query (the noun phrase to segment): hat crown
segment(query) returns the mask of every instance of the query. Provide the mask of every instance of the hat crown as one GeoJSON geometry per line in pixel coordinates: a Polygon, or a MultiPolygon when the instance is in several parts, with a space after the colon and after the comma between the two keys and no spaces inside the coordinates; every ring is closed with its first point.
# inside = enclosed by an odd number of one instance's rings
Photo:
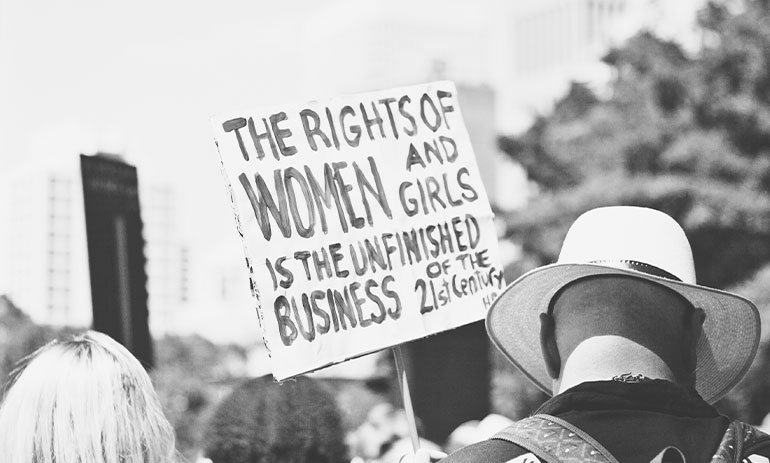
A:
{"type": "Polygon", "coordinates": [[[613,267],[626,268],[629,262],[645,266],[651,266],[669,273],[685,283],[695,284],[696,280],[692,250],[683,230],[674,219],[662,212],[648,208],[624,206],[615,206],[594,209],[582,214],[571,226],[563,243],[557,263],[592,263],[613,267]]]}

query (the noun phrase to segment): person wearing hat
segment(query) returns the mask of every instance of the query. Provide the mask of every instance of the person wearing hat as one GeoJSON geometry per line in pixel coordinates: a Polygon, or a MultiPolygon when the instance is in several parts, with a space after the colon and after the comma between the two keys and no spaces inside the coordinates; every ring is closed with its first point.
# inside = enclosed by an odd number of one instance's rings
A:
{"type": "MultiPolygon", "coordinates": [[[[537,386],[553,396],[530,417],[513,424],[490,439],[461,449],[444,459],[444,463],[568,461],[617,462],[685,461],[690,462],[729,461],[769,462],[770,438],[750,426],[722,416],[712,405],[743,378],[756,354],[761,330],[757,307],[744,297],[696,284],[691,247],[681,227],[667,214],[648,208],[619,206],[594,209],[579,217],[567,233],[557,263],[536,268],[510,284],[490,308],[486,319],[488,333],[495,346],[537,386]]],[[[403,460],[418,463],[430,461],[428,453],[419,451],[403,460]]]]}

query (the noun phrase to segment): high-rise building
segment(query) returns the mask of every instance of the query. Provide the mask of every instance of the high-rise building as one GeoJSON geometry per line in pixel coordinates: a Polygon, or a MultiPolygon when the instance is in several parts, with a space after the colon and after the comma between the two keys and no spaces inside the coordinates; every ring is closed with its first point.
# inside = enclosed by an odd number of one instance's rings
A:
{"type": "Polygon", "coordinates": [[[143,182],[140,171],[139,185],[140,189],[141,210],[144,228],[145,254],[147,258],[148,296],[148,306],[150,310],[150,325],[154,332],[173,332],[176,319],[180,313],[184,313],[183,306],[190,300],[189,289],[190,256],[187,247],[180,242],[179,223],[176,192],[171,185],[143,182]]]}
{"type": "Polygon", "coordinates": [[[495,124],[496,94],[489,86],[458,84],[458,98],[463,114],[464,119],[474,151],[482,180],[491,203],[496,207],[502,210],[511,210],[523,206],[528,199],[527,178],[522,168],[514,163],[498,150],[497,143],[498,132],[495,124]]]}
{"type": "Polygon", "coordinates": [[[504,62],[503,81],[498,84],[500,100],[499,124],[504,131],[517,131],[525,128],[532,120],[535,115],[547,112],[555,100],[563,94],[571,80],[601,85],[607,82],[610,76],[608,68],[601,63],[600,58],[613,42],[613,29],[627,12],[629,0],[546,0],[539,2],[514,2],[504,14],[505,19],[501,37],[508,45],[504,62]]]}
{"type": "MultiPolygon", "coordinates": [[[[59,326],[90,326],[92,319],[90,285],[82,187],[78,157],[74,155],[39,159],[0,174],[0,294],[5,294],[36,322],[59,326]]],[[[140,202],[144,225],[145,251],[147,264],[150,325],[154,332],[173,331],[173,314],[183,312],[183,306],[189,297],[189,256],[180,240],[176,229],[174,192],[169,186],[143,182],[140,170],[139,178],[140,202]]]]}
{"type": "Polygon", "coordinates": [[[374,90],[419,83],[442,76],[471,85],[489,84],[490,55],[487,51],[490,37],[482,26],[488,14],[484,6],[490,1],[468,2],[436,2],[438,9],[416,8],[407,0],[372,1],[340,0],[335,2],[329,2],[308,18],[300,33],[307,45],[301,58],[305,64],[303,91],[311,98],[374,90]]]}
{"type": "Polygon", "coordinates": [[[216,342],[262,346],[262,339],[256,307],[256,303],[251,293],[248,272],[241,242],[235,230],[235,223],[232,222],[231,234],[224,237],[221,241],[196,250],[194,254],[196,265],[191,267],[187,277],[187,283],[194,291],[184,313],[178,315],[174,323],[175,329],[181,333],[199,333],[216,342]]]}
{"type": "Polygon", "coordinates": [[[82,197],[80,179],[71,173],[77,166],[75,157],[69,167],[61,160],[24,165],[2,174],[0,201],[0,281],[0,293],[5,293],[19,307],[30,315],[37,322],[58,325],[86,326],[91,322],[91,309],[82,197]]]}
{"type": "Polygon", "coordinates": [[[700,0],[680,0],[676,2],[665,2],[658,0],[542,0],[535,2],[509,2],[500,8],[498,27],[498,40],[507,45],[502,48],[501,65],[494,85],[499,95],[497,119],[499,128],[504,132],[516,132],[526,128],[536,115],[547,113],[555,101],[565,93],[571,80],[587,83],[601,94],[611,77],[610,69],[600,61],[608,50],[643,29],[650,30],[667,39],[673,39],[690,49],[696,46],[695,12],[704,2],[700,0]]]}
{"type": "Polygon", "coordinates": [[[460,103],[486,191],[492,203],[508,210],[524,202],[526,181],[523,173],[502,156],[497,148],[496,108],[498,101],[491,77],[495,64],[493,42],[496,36],[489,24],[495,14],[494,1],[437,3],[437,9],[411,9],[407,0],[360,2],[353,0],[340,0],[320,9],[308,21],[302,32],[308,45],[302,58],[306,68],[304,91],[314,97],[368,91],[444,79],[453,80],[457,85],[460,103]]]}

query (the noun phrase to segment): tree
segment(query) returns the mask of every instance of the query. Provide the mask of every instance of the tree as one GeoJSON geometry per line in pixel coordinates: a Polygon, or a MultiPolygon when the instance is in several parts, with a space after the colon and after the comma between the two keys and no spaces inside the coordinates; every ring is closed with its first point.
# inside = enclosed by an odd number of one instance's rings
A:
{"type": "Polygon", "coordinates": [[[0,384],[6,387],[13,371],[23,366],[24,359],[48,342],[61,336],[74,333],[79,330],[71,328],[63,328],[55,329],[51,327],[35,324],[7,295],[0,295],[0,384]]]}
{"type": "MultiPolygon", "coordinates": [[[[770,7],[767,1],[745,0],[738,12],[722,2],[710,2],[698,13],[704,39],[702,48],[696,56],[689,57],[677,44],[644,31],[606,54],[604,61],[615,72],[608,99],[586,96],[587,86],[574,84],[549,115],[538,118],[524,134],[500,138],[501,149],[524,166],[542,193],[525,209],[507,217],[508,237],[520,243],[531,266],[554,262],[569,225],[583,212],[594,207],[623,204],[652,207],[670,214],[683,226],[692,244],[699,283],[721,289],[747,284],[770,273],[770,7]]],[[[766,338],[748,380],[719,405],[748,421],[756,422],[770,411],[770,387],[759,372],[767,372],[770,348],[766,338]]],[[[761,296],[761,310],[770,316],[770,296],[761,296]]]]}

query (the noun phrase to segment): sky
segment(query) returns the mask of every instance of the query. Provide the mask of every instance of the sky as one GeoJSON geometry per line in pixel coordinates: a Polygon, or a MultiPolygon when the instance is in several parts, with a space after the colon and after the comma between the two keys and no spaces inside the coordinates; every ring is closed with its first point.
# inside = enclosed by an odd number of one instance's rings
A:
{"type": "MultiPolygon", "coordinates": [[[[283,0],[279,2],[228,0],[213,2],[171,0],[119,2],[106,1],[0,0],[0,168],[5,169],[23,163],[47,162],[51,158],[104,151],[120,154],[139,168],[140,181],[169,182],[178,190],[180,226],[193,244],[220,239],[233,224],[220,173],[209,122],[211,115],[229,110],[307,100],[329,95],[311,94],[303,56],[314,40],[306,30],[321,30],[324,25],[312,24],[320,9],[328,16],[348,14],[350,1],[283,0]]],[[[433,0],[409,7],[418,19],[466,26],[480,8],[464,7],[464,3],[433,0]]],[[[362,0],[354,8],[360,11],[381,2],[362,0]]],[[[317,69],[328,78],[344,69],[317,69]]],[[[345,48],[325,52],[345,55],[345,48]]],[[[351,55],[344,60],[355,63],[357,58],[351,55]]]]}

